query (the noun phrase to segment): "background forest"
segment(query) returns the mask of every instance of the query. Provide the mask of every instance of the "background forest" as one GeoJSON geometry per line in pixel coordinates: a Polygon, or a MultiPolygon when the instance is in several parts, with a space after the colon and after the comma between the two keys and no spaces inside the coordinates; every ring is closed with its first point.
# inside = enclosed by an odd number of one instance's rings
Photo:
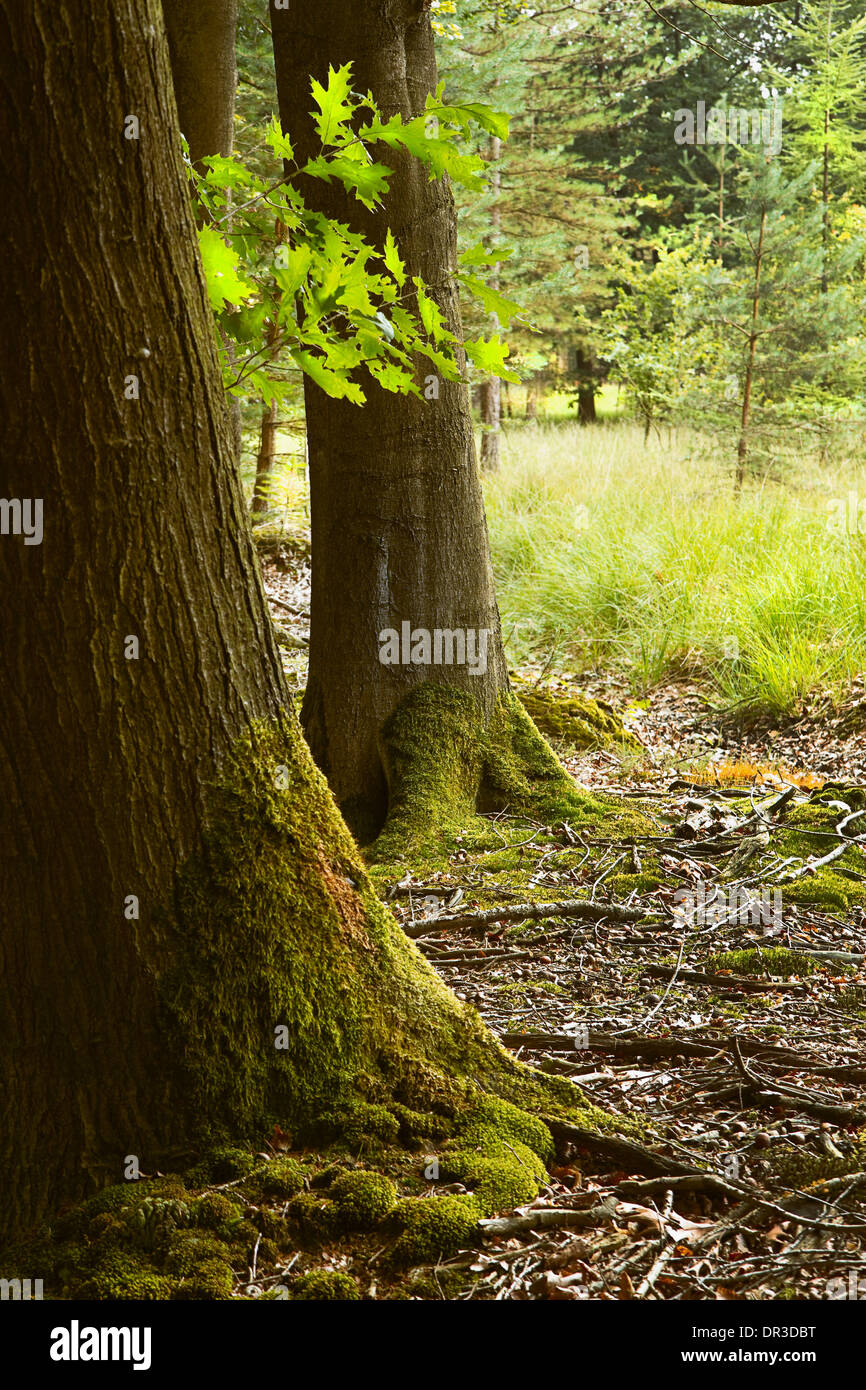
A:
{"type": "MultiPolygon", "coordinates": [[[[858,559],[866,524],[863,391],[866,368],[866,188],[864,184],[866,19],[859,4],[829,0],[743,12],[729,6],[594,0],[566,6],[441,1],[434,7],[439,69],[450,101],[486,103],[509,116],[508,139],[484,128],[462,140],[463,152],[485,161],[484,185],[457,189],[461,252],[480,245],[505,258],[474,273],[461,305],[468,340],[508,340],[507,377],[486,374],[482,357],[471,368],[499,600],[511,659],[585,671],[604,665],[622,670],[634,695],[682,671],[699,675],[722,704],[757,713],[792,714],[817,690],[842,699],[863,663],[866,632],[858,559]]],[[[256,519],[279,535],[303,527],[308,515],[300,373],[288,352],[269,356],[260,393],[242,392],[244,476],[256,519]]],[[[251,0],[242,0],[235,140],[238,158],[267,177],[277,168],[264,136],[276,104],[268,38],[251,0]]]]}

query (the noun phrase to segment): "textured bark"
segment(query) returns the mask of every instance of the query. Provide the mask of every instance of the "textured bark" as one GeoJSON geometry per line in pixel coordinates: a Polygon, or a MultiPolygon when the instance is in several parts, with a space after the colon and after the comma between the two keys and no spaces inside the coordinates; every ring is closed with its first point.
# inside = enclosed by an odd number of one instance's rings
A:
{"type": "MultiPolygon", "coordinates": [[[[490,377],[482,384],[481,405],[482,436],[481,441],[481,467],[483,472],[497,472],[501,462],[501,380],[497,377],[490,377]]],[[[491,167],[490,178],[490,187],[492,199],[491,214],[491,246],[495,247],[499,243],[501,232],[501,209],[499,203],[501,188],[501,171],[497,164],[501,154],[501,140],[494,136],[488,142],[488,159],[491,167]]],[[[495,313],[490,316],[489,331],[493,334],[499,333],[502,327],[495,313]]],[[[500,289],[498,272],[490,277],[491,286],[496,290],[500,289]]]]}
{"type": "MultiPolygon", "coordinates": [[[[368,404],[362,408],[330,399],[307,382],[306,397],[310,462],[313,557],[310,670],[302,717],[311,747],[351,825],[365,838],[381,826],[387,807],[387,789],[377,741],[384,722],[412,688],[429,681],[463,685],[490,710],[507,681],[467,389],[461,385],[441,381],[436,401],[391,396],[367,379],[368,404]],[[407,621],[415,628],[490,630],[487,675],[471,676],[465,667],[383,666],[379,661],[379,632],[407,621]]],[[[313,19],[305,5],[271,11],[281,121],[293,139],[298,161],[319,148],[310,117],[309,76],[326,81],[329,64],[354,63],[354,89],[372,94],[386,116],[418,114],[437,79],[428,8],[421,0],[320,0],[313,19]]],[[[420,275],[432,289],[450,330],[460,335],[458,296],[451,268],[456,264],[456,220],[448,180],[431,181],[418,162],[382,149],[376,156],[394,169],[386,216],[368,214],[339,188],[311,182],[304,190],[310,203],[381,242],[390,223],[410,275],[420,275]]]]}
{"type": "Polygon", "coordinates": [[[82,18],[77,0],[57,0],[50,6],[13,6],[0,13],[0,41],[8,56],[0,83],[3,128],[27,134],[2,146],[8,205],[0,402],[8,437],[7,497],[44,501],[43,543],[0,534],[0,680],[0,853],[3,893],[0,945],[0,1236],[15,1232],[106,1181],[120,1181],[128,1154],[153,1174],[209,1131],[255,1139],[265,1120],[310,1112],[395,1056],[409,1079],[407,1056],[469,1058],[481,1033],[380,908],[292,715],[229,442],[229,428],[180,148],[159,0],[119,0],[82,18]],[[273,1028],[290,1027],[290,1048],[275,1055],[273,1028]],[[274,791],[274,751],[287,776],[286,790],[274,791]],[[128,114],[140,121],[138,140],[123,137],[128,114]]]}
{"type": "MultiPolygon", "coordinates": [[[[181,130],[188,140],[191,161],[202,172],[206,156],[231,155],[233,147],[235,96],[237,81],[236,56],[237,0],[162,0],[175,96],[181,130]]],[[[236,396],[228,396],[234,458],[240,463],[242,444],[242,425],[240,403],[236,396]]],[[[231,362],[235,357],[229,340],[225,339],[231,362]]]]}
{"type": "Polygon", "coordinates": [[[235,90],[237,85],[236,50],[237,0],[163,0],[163,6],[175,94],[181,130],[188,140],[192,162],[198,166],[205,157],[218,154],[227,155],[232,152],[235,90]]]}
{"type": "Polygon", "coordinates": [[[257,462],[256,477],[251,507],[252,515],[259,515],[267,512],[270,504],[268,491],[276,460],[277,414],[277,403],[273,400],[263,411],[261,423],[260,446],[257,462]]]}

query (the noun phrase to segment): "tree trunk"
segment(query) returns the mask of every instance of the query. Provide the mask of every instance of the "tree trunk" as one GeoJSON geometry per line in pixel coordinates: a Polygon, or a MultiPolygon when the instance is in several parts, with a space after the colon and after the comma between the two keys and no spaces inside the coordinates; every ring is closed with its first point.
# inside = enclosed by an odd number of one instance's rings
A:
{"type": "MultiPolygon", "coordinates": [[[[43,507],[44,531],[0,537],[0,588],[16,600],[0,606],[0,855],[3,861],[3,930],[0,938],[1,1234],[11,1235],[107,1180],[120,1181],[131,1154],[149,1174],[196,1147],[205,1132],[262,1143],[265,1124],[295,1125],[350,1098],[360,1075],[421,1108],[434,1076],[447,1087],[461,1068],[516,1075],[513,1064],[438,980],[375,899],[354,846],[300,736],[275,645],[237,473],[230,459],[228,420],[180,152],[161,9],[156,0],[119,0],[80,19],[78,0],[59,0],[47,7],[10,6],[0,13],[4,65],[0,88],[5,128],[28,134],[3,146],[9,221],[0,400],[8,435],[8,495],[43,507]],[[288,1026],[288,1051],[273,1046],[277,1025],[288,1026]],[[140,137],[124,138],[132,114],[140,137]]],[[[475,496],[464,466],[462,498],[475,496]]]]}
{"type": "Polygon", "coordinates": [[[579,345],[576,350],[576,360],[578,379],[578,419],[581,424],[591,424],[596,423],[597,419],[595,397],[595,384],[592,374],[592,355],[579,345]]]}
{"type": "Polygon", "coordinates": [[[533,421],[537,421],[538,415],[538,402],[539,388],[537,378],[533,377],[529,382],[527,388],[525,410],[525,419],[533,421]]]}
{"type": "Polygon", "coordinates": [[[278,416],[276,401],[272,401],[263,411],[261,425],[260,446],[257,462],[256,476],[251,508],[253,515],[267,513],[270,504],[268,491],[276,460],[276,443],[278,416]]]}
{"type": "Polygon", "coordinates": [[[501,380],[497,377],[490,377],[481,384],[481,421],[482,425],[481,448],[481,467],[483,472],[494,472],[499,470],[501,459],[501,380]]]}
{"type": "Polygon", "coordinates": [[[237,0],[162,0],[180,128],[188,141],[191,161],[200,168],[205,157],[218,154],[228,155],[232,152],[235,93],[237,84],[236,53],[237,0]]]}
{"type": "MultiPolygon", "coordinates": [[[[310,462],[312,546],[313,550],[310,665],[302,718],[311,747],[353,829],[366,840],[381,828],[389,805],[389,788],[380,741],[383,725],[412,690],[430,680],[462,688],[489,718],[507,681],[468,395],[463,384],[428,379],[429,400],[391,395],[365,376],[366,407],[333,400],[308,381],[305,386],[310,462]],[[485,674],[471,675],[466,665],[384,664],[379,660],[383,630],[401,631],[404,621],[413,629],[489,632],[485,674]]],[[[371,92],[386,116],[418,114],[436,84],[436,71],[428,8],[421,0],[320,0],[313,25],[300,6],[271,11],[281,121],[293,140],[299,163],[319,148],[310,115],[310,75],[326,82],[328,67],[352,61],[354,88],[371,92]]],[[[415,159],[386,150],[376,156],[395,170],[386,213],[370,214],[336,187],[308,180],[303,192],[311,205],[340,218],[381,244],[390,224],[410,276],[421,275],[439,304],[449,330],[461,336],[458,296],[451,268],[456,264],[456,218],[448,179],[431,180],[415,159]]]]}
{"type": "Polygon", "coordinates": [[[764,206],[761,212],[758,241],[755,251],[754,272],[752,295],[753,300],[741,412],[741,425],[737,451],[737,462],[735,480],[735,490],[739,492],[744,482],[747,468],[750,419],[760,312],[760,292],[767,213],[764,206]]]}
{"type": "MultiPolygon", "coordinates": [[[[236,56],[237,0],[162,0],[170,57],[173,85],[181,130],[188,142],[190,159],[200,172],[204,170],[203,159],[214,155],[230,155],[233,150],[235,94],[237,83],[236,56]]],[[[236,396],[228,396],[235,460],[240,466],[242,443],[242,425],[240,403],[236,396]]],[[[234,362],[233,345],[224,337],[230,361],[234,362]]]]}
{"type": "MultiPolygon", "coordinates": [[[[481,400],[481,467],[483,472],[499,471],[501,459],[501,380],[497,377],[492,377],[483,382],[481,400]]],[[[493,200],[491,208],[491,246],[495,247],[500,240],[501,222],[501,209],[499,203],[501,184],[501,172],[497,165],[501,152],[502,141],[499,137],[491,136],[488,148],[488,159],[491,167],[490,186],[493,200]]],[[[490,316],[489,330],[491,334],[498,334],[502,329],[498,317],[495,313],[490,316]]],[[[492,288],[499,290],[498,271],[489,278],[492,288]]]]}

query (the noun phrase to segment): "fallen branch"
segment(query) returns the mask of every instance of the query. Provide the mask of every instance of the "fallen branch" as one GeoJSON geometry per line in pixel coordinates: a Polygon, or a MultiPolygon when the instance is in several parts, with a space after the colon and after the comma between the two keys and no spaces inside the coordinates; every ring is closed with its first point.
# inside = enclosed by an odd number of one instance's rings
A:
{"type": "Polygon", "coordinates": [[[536,1230],[549,1229],[560,1227],[583,1228],[598,1225],[613,1219],[617,1209],[617,1202],[610,1198],[597,1205],[581,1211],[568,1208],[544,1208],[525,1215],[484,1219],[478,1223],[485,1236],[508,1237],[530,1233],[536,1230]]]}
{"type": "Polygon", "coordinates": [[[540,1116],[558,1143],[567,1143],[595,1154],[614,1163],[627,1172],[640,1173],[653,1177],[675,1177],[706,1176],[699,1168],[688,1166],[664,1155],[657,1154],[632,1141],[616,1136],[600,1134],[592,1130],[577,1126],[548,1115],[540,1116]]]}
{"type": "Polygon", "coordinates": [[[667,919],[653,916],[642,910],[614,903],[604,904],[592,903],[585,899],[572,899],[557,902],[537,903],[530,902],[445,916],[414,923],[403,923],[403,931],[413,939],[446,930],[477,930],[505,921],[535,920],[545,918],[566,917],[583,918],[595,921],[607,920],[624,923],[651,921],[662,922],[667,919]]]}

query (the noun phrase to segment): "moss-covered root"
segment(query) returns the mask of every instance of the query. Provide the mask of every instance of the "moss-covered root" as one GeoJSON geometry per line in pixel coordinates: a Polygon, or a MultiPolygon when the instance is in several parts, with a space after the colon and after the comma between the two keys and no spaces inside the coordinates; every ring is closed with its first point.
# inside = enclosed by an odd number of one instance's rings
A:
{"type": "Polygon", "coordinates": [[[567,818],[575,826],[609,826],[628,820],[633,832],[635,813],[580,789],[566,772],[516,696],[509,689],[501,693],[491,716],[487,717],[481,703],[467,691],[431,683],[415,688],[386,722],[380,737],[380,750],[390,792],[387,822],[368,855],[372,862],[386,862],[399,858],[418,860],[445,858],[458,835],[482,833],[475,813],[505,809],[551,822],[567,818]]]}

